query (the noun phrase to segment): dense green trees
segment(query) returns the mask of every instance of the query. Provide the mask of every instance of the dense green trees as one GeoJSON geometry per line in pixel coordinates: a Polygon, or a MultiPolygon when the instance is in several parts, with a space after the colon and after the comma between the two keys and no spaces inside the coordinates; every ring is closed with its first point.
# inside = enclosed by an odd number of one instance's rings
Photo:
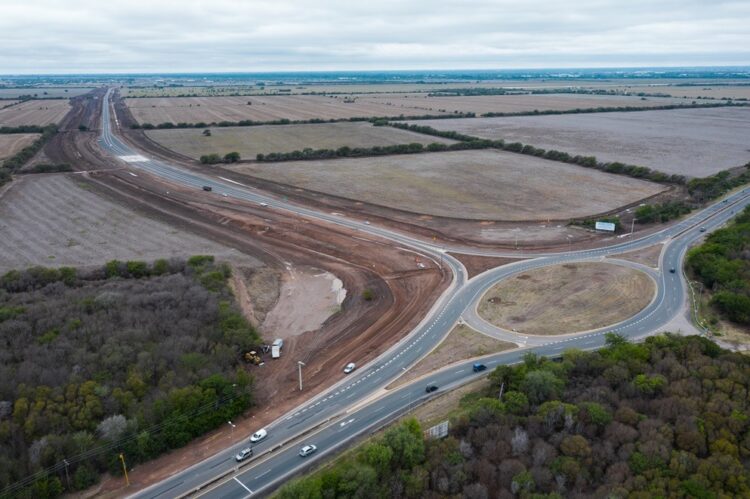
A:
{"type": "Polygon", "coordinates": [[[46,470],[15,493],[22,497],[55,497],[61,488],[82,489],[95,482],[100,471],[119,473],[117,454],[124,451],[130,466],[186,443],[247,409],[252,404],[252,380],[239,365],[241,351],[259,344],[259,337],[240,313],[226,284],[229,267],[214,262],[212,257],[200,256],[184,261],[160,260],[150,264],[138,261],[113,261],[98,269],[40,268],[8,272],[0,280],[0,489],[42,470],[46,470]],[[63,458],[69,462],[70,487],[64,474],[63,458]]]}
{"type": "Polygon", "coordinates": [[[416,421],[407,420],[328,468],[289,484],[278,493],[281,498],[390,497],[501,497],[546,498],[569,497],[706,497],[750,497],[750,358],[725,351],[704,338],[667,335],[650,338],[643,344],[632,344],[617,335],[607,335],[608,347],[597,352],[567,351],[559,363],[529,354],[517,367],[501,366],[490,374],[491,387],[464,397],[459,411],[454,414],[447,439],[423,441],[416,421]]]}
{"type": "Polygon", "coordinates": [[[711,303],[731,321],[746,325],[750,325],[750,262],[747,257],[750,252],[750,206],[736,217],[732,224],[714,232],[707,237],[705,243],[690,250],[687,257],[687,266],[696,277],[714,292],[711,303]]]}
{"type": "Polygon", "coordinates": [[[691,212],[691,207],[684,202],[680,201],[669,201],[667,202],[652,205],[646,204],[637,208],[635,212],[635,217],[639,223],[666,222],[691,212]]]}

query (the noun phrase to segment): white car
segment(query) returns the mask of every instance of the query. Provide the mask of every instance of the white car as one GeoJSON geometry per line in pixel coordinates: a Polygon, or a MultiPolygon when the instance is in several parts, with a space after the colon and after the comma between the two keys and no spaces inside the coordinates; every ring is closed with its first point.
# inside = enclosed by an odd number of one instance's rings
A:
{"type": "Polygon", "coordinates": [[[317,450],[317,446],[310,444],[312,445],[307,445],[301,448],[299,454],[302,458],[308,456],[313,453],[317,450]]]}
{"type": "Polygon", "coordinates": [[[268,203],[264,202],[262,202],[258,204],[262,207],[267,207],[268,205],[268,203]]]}
{"type": "Polygon", "coordinates": [[[248,447],[240,451],[235,457],[236,461],[240,462],[252,456],[253,453],[252,448],[248,447]]]}
{"type": "Polygon", "coordinates": [[[352,362],[353,363],[349,363],[345,366],[344,371],[345,374],[348,374],[352,372],[356,369],[356,364],[352,362]]]}
{"type": "Polygon", "coordinates": [[[267,431],[265,429],[261,429],[256,432],[250,437],[250,441],[254,443],[258,442],[264,439],[267,435],[267,431]]]}

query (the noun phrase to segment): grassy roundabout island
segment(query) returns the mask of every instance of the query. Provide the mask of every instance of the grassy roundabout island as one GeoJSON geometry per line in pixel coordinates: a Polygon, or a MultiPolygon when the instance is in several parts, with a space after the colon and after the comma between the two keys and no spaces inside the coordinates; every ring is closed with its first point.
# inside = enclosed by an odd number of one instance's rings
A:
{"type": "Polygon", "coordinates": [[[568,334],[603,327],[620,322],[642,310],[652,299],[656,289],[654,281],[645,273],[631,268],[612,264],[591,262],[550,266],[522,273],[498,283],[483,296],[478,306],[478,314],[490,323],[503,328],[525,334],[542,335],[568,334]]]}

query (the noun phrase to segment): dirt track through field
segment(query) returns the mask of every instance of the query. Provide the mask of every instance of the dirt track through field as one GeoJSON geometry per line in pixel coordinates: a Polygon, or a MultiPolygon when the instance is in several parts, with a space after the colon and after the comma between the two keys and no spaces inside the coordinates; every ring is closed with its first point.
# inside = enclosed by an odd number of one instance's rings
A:
{"type": "Polygon", "coordinates": [[[655,283],[647,274],[624,266],[602,263],[577,263],[546,267],[526,272],[501,282],[487,292],[479,303],[478,310],[480,316],[497,326],[524,334],[539,335],[555,335],[579,332],[606,326],[625,320],[644,308],[651,300],[655,292],[655,283]]]}

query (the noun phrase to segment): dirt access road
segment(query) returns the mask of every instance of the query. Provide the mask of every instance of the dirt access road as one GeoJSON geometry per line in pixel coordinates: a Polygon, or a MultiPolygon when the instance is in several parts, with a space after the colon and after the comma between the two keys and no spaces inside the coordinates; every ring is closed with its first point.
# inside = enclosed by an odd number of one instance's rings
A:
{"type": "MultiPolygon", "coordinates": [[[[235,200],[226,200],[218,194],[198,192],[167,183],[140,172],[136,178],[124,170],[124,165],[102,155],[97,146],[95,132],[78,132],[76,123],[97,124],[100,110],[91,103],[101,101],[83,96],[73,99],[73,109],[63,122],[63,131],[45,147],[44,153],[55,161],[68,162],[77,168],[94,171],[80,178],[99,194],[138,209],[170,224],[246,253],[282,270],[289,263],[296,267],[313,266],[335,275],[348,292],[339,312],[324,322],[319,329],[306,332],[285,342],[283,358],[263,366],[249,368],[256,378],[257,407],[238,422],[237,439],[243,438],[255,427],[269,422],[342,377],[341,366],[351,361],[363,364],[380,354],[415,326],[449,282],[451,277],[425,258],[426,269],[417,269],[414,253],[393,246],[387,241],[353,232],[345,228],[312,221],[235,200]],[[306,363],[304,393],[297,390],[296,363],[299,359],[306,363]],[[368,301],[361,296],[364,289],[372,289],[373,299],[368,301]]],[[[171,454],[140,467],[131,474],[131,482],[140,488],[169,475],[227,446],[228,428],[222,428],[171,454]]],[[[113,490],[121,485],[119,480],[106,484],[105,489],[113,490]]]]}

